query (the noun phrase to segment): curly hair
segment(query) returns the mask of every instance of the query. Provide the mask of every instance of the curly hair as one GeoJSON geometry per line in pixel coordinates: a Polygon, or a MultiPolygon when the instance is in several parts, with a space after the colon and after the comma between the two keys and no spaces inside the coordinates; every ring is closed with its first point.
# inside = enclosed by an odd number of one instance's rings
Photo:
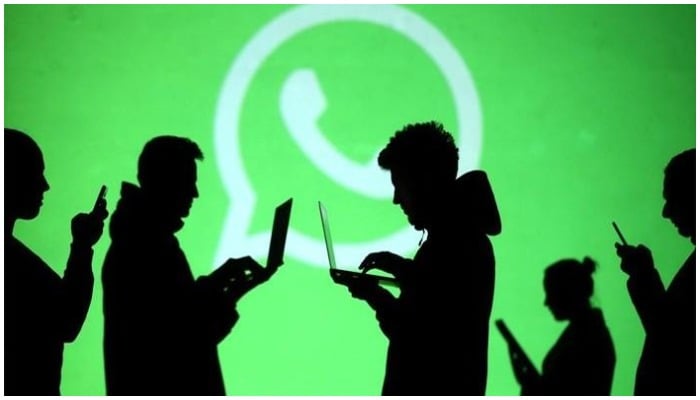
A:
{"type": "Polygon", "coordinates": [[[383,150],[379,154],[378,163],[381,168],[395,172],[404,173],[431,179],[442,180],[452,180],[456,178],[459,158],[457,147],[451,134],[445,130],[441,123],[434,121],[416,123],[407,125],[395,133],[383,150]]]}
{"type": "Polygon", "coordinates": [[[560,260],[547,267],[545,271],[545,279],[549,281],[559,290],[567,294],[568,297],[574,300],[584,301],[588,299],[592,296],[594,289],[594,285],[592,275],[596,269],[596,262],[591,258],[587,256],[581,261],[574,259],[566,259],[560,260]]]}

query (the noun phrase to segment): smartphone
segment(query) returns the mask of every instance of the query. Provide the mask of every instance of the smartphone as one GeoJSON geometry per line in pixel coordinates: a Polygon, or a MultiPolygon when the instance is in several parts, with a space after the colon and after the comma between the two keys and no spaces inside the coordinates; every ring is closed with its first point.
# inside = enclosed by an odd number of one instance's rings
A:
{"type": "Polygon", "coordinates": [[[628,245],[620,230],[615,222],[613,220],[612,224],[618,236],[623,244],[623,245],[627,246],[628,245]]]}
{"type": "Polygon", "coordinates": [[[107,191],[107,189],[106,185],[102,185],[94,205],[93,207],[93,211],[95,211],[97,209],[100,199],[104,199],[106,195],[107,191]]]}
{"type": "Polygon", "coordinates": [[[510,345],[514,343],[517,344],[517,342],[508,328],[505,323],[502,319],[497,319],[496,321],[495,319],[495,324],[501,334],[507,342],[510,345]]]}

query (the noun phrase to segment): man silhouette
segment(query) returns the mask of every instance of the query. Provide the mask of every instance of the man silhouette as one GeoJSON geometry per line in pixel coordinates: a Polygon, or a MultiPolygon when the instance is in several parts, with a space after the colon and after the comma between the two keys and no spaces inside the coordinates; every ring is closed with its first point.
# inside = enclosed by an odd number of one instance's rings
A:
{"type": "MultiPolygon", "coordinates": [[[[630,296],[640,318],[646,334],[643,350],[637,370],[634,395],[695,395],[696,376],[695,371],[695,347],[696,343],[695,328],[695,284],[696,280],[695,263],[695,248],[665,290],[649,249],[645,245],[632,246],[616,243],[617,253],[621,258],[621,269],[629,275],[627,285],[630,296]]],[[[662,215],[673,223],[681,236],[688,238],[695,245],[695,149],[689,149],[673,157],[665,169],[663,188],[664,205],[662,215]]]]}
{"type": "Polygon", "coordinates": [[[216,346],[230,331],[238,318],[235,306],[238,299],[251,288],[268,279],[270,274],[251,258],[231,259],[211,274],[195,280],[175,235],[183,226],[194,199],[198,197],[196,161],[203,159],[201,149],[189,139],[172,136],[158,136],[145,145],[138,162],[138,186],[127,182],[123,183],[119,202],[110,223],[111,244],[105,259],[103,270],[105,334],[104,347],[107,395],[226,395],[216,346]]]}
{"type": "Polygon", "coordinates": [[[397,132],[380,154],[378,162],[381,167],[390,171],[394,190],[393,202],[401,207],[410,222],[417,230],[427,230],[428,236],[412,260],[387,252],[374,253],[367,256],[359,267],[365,272],[375,268],[391,273],[397,278],[401,291],[398,298],[372,281],[355,280],[347,283],[352,296],[365,300],[375,310],[380,327],[389,341],[382,395],[485,395],[489,323],[494,291],[495,260],[492,247],[487,235],[500,232],[500,220],[486,174],[481,171],[473,171],[456,180],[458,151],[451,136],[438,122],[410,124],[397,132]]]}
{"type": "Polygon", "coordinates": [[[99,198],[92,212],[77,214],[71,221],[72,243],[63,279],[37,255],[14,236],[14,226],[18,219],[32,220],[37,217],[43,202],[43,195],[50,187],[44,175],[44,163],[41,150],[31,137],[21,131],[5,128],[5,298],[4,388],[6,395],[59,395],[64,344],[73,342],[79,333],[86,317],[92,296],[94,280],[92,269],[93,247],[102,234],[103,222],[107,215],[105,199],[99,198]]]}

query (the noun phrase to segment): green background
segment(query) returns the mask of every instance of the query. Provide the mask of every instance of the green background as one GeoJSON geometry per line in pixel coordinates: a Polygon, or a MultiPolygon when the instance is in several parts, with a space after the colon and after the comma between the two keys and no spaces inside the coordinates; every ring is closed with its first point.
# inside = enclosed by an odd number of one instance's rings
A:
{"type": "MultiPolygon", "coordinates": [[[[673,155],[695,145],[695,5],[446,5],[405,6],[437,27],[463,57],[475,81],[483,116],[483,144],[479,168],[489,171],[504,223],[503,234],[493,239],[498,264],[493,319],[503,317],[537,366],[564,327],[544,308],[543,268],[561,258],[590,256],[598,262],[594,300],[603,310],[616,347],[617,361],[612,394],[630,395],[644,334],[628,295],[613,245],[616,238],[610,222],[615,219],[629,242],[649,246],[666,285],[692,248],[661,215],[663,168],[673,155]]],[[[107,184],[109,209],[114,210],[121,180],[135,181],[137,156],[148,138],[166,133],[191,137],[206,153],[199,170],[199,197],[179,238],[196,276],[211,270],[229,203],[216,165],[213,128],[217,100],[227,71],[242,47],[258,30],[290,7],[281,5],[70,5],[5,5],[5,125],[29,132],[43,149],[50,188],[38,219],[17,224],[16,235],[61,274],[69,251],[69,221],[73,214],[90,209],[101,183],[107,184]]],[[[368,162],[396,129],[409,122],[438,119],[456,133],[456,117],[447,86],[433,63],[411,42],[386,28],[360,23],[341,23],[308,29],[282,45],[265,61],[248,91],[241,114],[240,139],[246,171],[259,197],[250,232],[269,228],[274,204],[291,195],[295,200],[291,226],[321,240],[316,200],[327,200],[336,242],[361,241],[391,233],[407,224],[400,211],[388,201],[371,200],[337,187],[305,160],[284,129],[277,97],[284,78],[297,67],[315,69],[329,104],[318,126],[352,160],[368,162]]],[[[379,395],[387,345],[369,308],[329,281],[327,272],[289,257],[277,276],[240,302],[241,321],[219,346],[228,395],[379,395]]],[[[104,395],[100,267],[110,239],[106,233],[96,247],[94,267],[98,280],[90,311],[77,341],[65,348],[62,394],[104,395]]],[[[492,328],[487,395],[514,395],[520,392],[510,368],[503,339],[492,328]]]]}

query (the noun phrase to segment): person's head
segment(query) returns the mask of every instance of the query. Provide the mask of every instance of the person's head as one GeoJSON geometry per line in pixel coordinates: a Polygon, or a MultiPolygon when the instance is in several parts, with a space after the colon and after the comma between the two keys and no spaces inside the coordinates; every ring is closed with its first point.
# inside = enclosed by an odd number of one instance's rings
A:
{"type": "Polygon", "coordinates": [[[49,189],[49,185],[44,175],[44,163],[41,151],[36,142],[25,133],[15,129],[5,128],[5,206],[6,218],[14,220],[19,219],[33,219],[38,215],[43,201],[43,194],[49,189]]]}
{"type": "Polygon", "coordinates": [[[158,203],[160,209],[173,217],[182,218],[188,215],[194,198],[198,198],[196,160],[203,160],[202,152],[196,143],[187,138],[172,136],[160,136],[152,139],[147,143],[142,151],[138,161],[138,178],[139,184],[145,194],[158,203]]]}
{"type": "Polygon", "coordinates": [[[695,243],[695,148],[685,151],[673,157],[665,169],[663,189],[663,196],[665,201],[662,213],[663,217],[669,219],[676,227],[682,236],[691,238],[695,243]]]}
{"type": "Polygon", "coordinates": [[[568,320],[581,311],[590,308],[590,300],[594,288],[592,275],[596,267],[595,263],[590,257],[586,257],[581,261],[570,259],[564,259],[556,262],[546,268],[544,280],[545,297],[545,304],[550,310],[556,320],[568,320]]]}
{"type": "Polygon", "coordinates": [[[399,205],[407,216],[410,223],[417,229],[424,229],[430,225],[438,202],[445,192],[454,182],[457,174],[458,164],[458,150],[450,133],[446,131],[440,123],[433,121],[421,123],[410,124],[396,132],[384,149],[379,153],[378,163],[381,168],[390,171],[394,190],[393,203],[399,205]]]}

